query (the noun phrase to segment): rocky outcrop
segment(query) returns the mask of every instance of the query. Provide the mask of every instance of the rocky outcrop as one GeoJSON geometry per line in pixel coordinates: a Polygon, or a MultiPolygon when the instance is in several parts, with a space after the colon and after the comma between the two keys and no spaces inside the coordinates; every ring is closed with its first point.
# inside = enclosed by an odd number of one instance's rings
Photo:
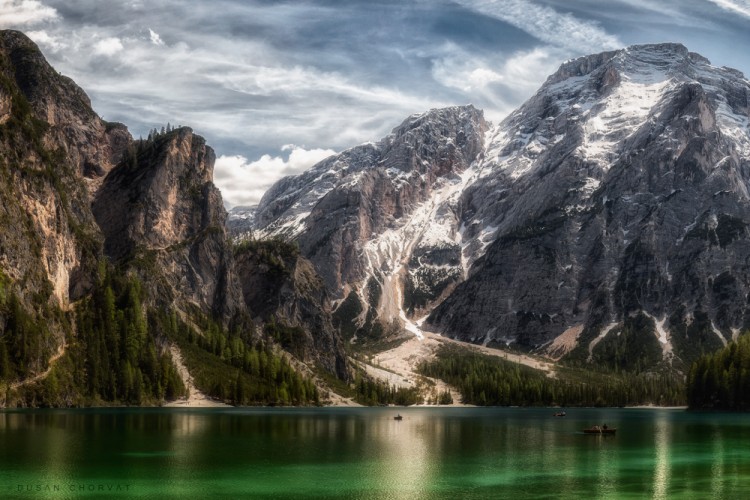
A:
{"type": "MultiPolygon", "coordinates": [[[[188,127],[155,135],[146,141],[133,141],[124,125],[105,122],[95,114],[85,93],[69,79],[52,70],[31,40],[16,31],[0,31],[0,268],[0,385],[11,382],[10,387],[27,391],[17,400],[25,405],[115,401],[142,401],[139,390],[145,388],[154,401],[176,394],[166,343],[181,340],[204,352],[193,357],[235,371],[263,337],[251,327],[239,282],[220,192],[213,184],[214,152],[188,127]],[[65,397],[58,398],[52,385],[42,388],[51,361],[61,356],[70,356],[58,364],[65,397]],[[218,345],[232,335],[235,359],[225,360],[223,351],[205,342],[208,336],[218,345]]],[[[348,377],[340,341],[330,327],[330,315],[315,316],[315,304],[327,304],[325,295],[307,294],[302,263],[296,265],[294,286],[299,312],[280,307],[281,319],[320,325],[323,333],[310,329],[303,359],[320,360],[320,367],[348,377]]],[[[221,380],[220,369],[213,389],[223,398],[231,381],[221,380]]],[[[262,281],[262,272],[244,267],[243,271],[262,281]]],[[[258,401],[274,401],[271,393],[258,401]]]]}
{"type": "Polygon", "coordinates": [[[226,216],[220,193],[213,183],[214,153],[202,137],[195,135],[190,128],[180,128],[150,140],[138,142],[124,159],[105,179],[92,206],[96,220],[105,237],[104,248],[107,255],[116,261],[127,262],[155,286],[155,297],[178,306],[195,305],[202,311],[222,319],[225,324],[241,309],[242,300],[233,266],[233,261],[225,227],[226,216]]]}
{"type": "Polygon", "coordinates": [[[124,126],[103,122],[91,109],[85,93],[70,80],[60,75],[49,66],[36,45],[23,34],[15,31],[0,31],[0,200],[0,345],[0,377],[22,378],[31,373],[43,373],[49,360],[60,349],[69,326],[60,312],[89,292],[97,276],[97,262],[101,255],[101,235],[90,211],[91,192],[84,179],[88,172],[106,173],[132,140],[124,126]]]}
{"type": "Polygon", "coordinates": [[[126,127],[122,124],[105,122],[92,109],[90,100],[83,90],[70,79],[60,74],[49,65],[35,44],[20,32],[8,30],[0,34],[6,78],[11,79],[29,103],[35,117],[47,125],[42,143],[49,151],[60,151],[76,173],[92,181],[92,194],[100,179],[120,161],[132,139],[126,127]]]}
{"type": "Polygon", "coordinates": [[[244,300],[251,315],[266,324],[267,333],[302,360],[314,363],[343,380],[349,379],[346,356],[341,339],[333,327],[331,317],[331,305],[328,293],[322,280],[315,271],[311,263],[300,255],[297,247],[279,240],[245,241],[236,250],[237,272],[241,283],[244,300]]]}
{"type": "Polygon", "coordinates": [[[36,45],[23,34],[15,31],[1,31],[0,39],[0,125],[2,132],[3,180],[2,229],[0,236],[0,261],[5,273],[18,283],[23,283],[19,294],[48,294],[55,302],[63,307],[86,292],[90,286],[90,276],[94,272],[100,238],[89,208],[90,192],[82,181],[84,175],[101,176],[117,161],[131,140],[128,132],[122,125],[105,123],[91,110],[88,98],[80,88],[49,66],[36,45]]]}

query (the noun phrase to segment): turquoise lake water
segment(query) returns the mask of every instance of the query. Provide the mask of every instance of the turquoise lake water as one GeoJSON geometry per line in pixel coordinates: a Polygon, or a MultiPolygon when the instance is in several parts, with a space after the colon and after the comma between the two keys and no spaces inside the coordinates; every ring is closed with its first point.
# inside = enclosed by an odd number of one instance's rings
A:
{"type": "Polygon", "coordinates": [[[358,499],[613,498],[728,498],[750,498],[750,415],[687,412],[680,410],[629,409],[568,409],[566,418],[554,418],[554,409],[486,408],[418,408],[231,409],[139,409],[29,410],[0,412],[0,498],[354,498],[358,499]],[[618,429],[615,436],[584,435],[580,430],[591,425],[605,423],[618,429]],[[401,422],[392,419],[398,412],[405,417],[401,422]]]}

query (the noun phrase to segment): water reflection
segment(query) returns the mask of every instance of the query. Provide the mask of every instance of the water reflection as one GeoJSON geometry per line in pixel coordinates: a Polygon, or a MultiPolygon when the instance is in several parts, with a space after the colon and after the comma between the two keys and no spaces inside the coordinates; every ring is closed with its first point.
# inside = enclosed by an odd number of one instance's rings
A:
{"type": "Polygon", "coordinates": [[[670,478],[670,455],[671,433],[671,427],[670,422],[666,414],[659,412],[656,416],[654,436],[655,444],[655,460],[653,490],[653,498],[656,500],[666,499],[668,494],[670,478]]]}
{"type": "Polygon", "coordinates": [[[46,482],[87,482],[132,483],[138,496],[160,498],[206,497],[210,496],[295,498],[306,496],[333,498],[542,498],[669,498],[675,495],[690,498],[742,498],[750,493],[750,452],[744,445],[750,438],[750,423],[739,417],[700,415],[663,411],[613,410],[569,410],[566,419],[555,419],[547,409],[400,409],[405,418],[400,422],[393,420],[395,409],[215,410],[112,410],[0,412],[0,490],[19,484],[46,482]],[[617,436],[585,436],[580,430],[601,421],[618,428],[617,436]]]}
{"type": "Polygon", "coordinates": [[[434,479],[432,475],[435,458],[440,456],[439,451],[442,432],[442,423],[429,418],[426,413],[412,415],[401,422],[388,417],[375,420],[372,430],[372,440],[378,449],[377,474],[377,489],[382,492],[389,492],[395,498],[425,498],[428,491],[428,487],[434,479]]]}
{"type": "Polygon", "coordinates": [[[724,481],[724,460],[725,450],[723,437],[720,429],[717,426],[712,434],[713,436],[713,453],[711,469],[711,489],[713,498],[724,498],[724,489],[723,485],[724,481]]]}

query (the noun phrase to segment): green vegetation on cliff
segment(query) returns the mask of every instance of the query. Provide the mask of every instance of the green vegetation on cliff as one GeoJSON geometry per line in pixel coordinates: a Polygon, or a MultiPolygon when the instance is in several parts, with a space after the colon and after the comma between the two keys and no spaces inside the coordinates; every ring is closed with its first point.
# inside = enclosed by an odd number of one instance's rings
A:
{"type": "MultiPolygon", "coordinates": [[[[168,353],[157,345],[160,339],[158,335],[150,334],[144,309],[141,286],[138,280],[114,273],[102,266],[102,277],[90,296],[80,301],[69,315],[70,322],[66,332],[66,343],[64,354],[52,367],[48,375],[37,382],[21,385],[15,395],[11,394],[7,402],[25,406],[80,406],[104,404],[150,405],[185,395],[185,387],[168,353]]],[[[23,328],[32,331],[46,328],[43,322],[34,322],[26,318],[23,328]]],[[[22,338],[18,334],[6,329],[8,338],[22,338]]]]}
{"type": "Polygon", "coordinates": [[[27,312],[11,289],[9,280],[0,274],[0,312],[6,323],[0,341],[0,384],[4,383],[5,393],[0,396],[7,406],[86,406],[107,404],[124,405],[156,405],[186,396],[186,389],[169,352],[169,343],[175,343],[180,349],[197,387],[212,398],[236,405],[301,405],[320,404],[318,389],[310,379],[302,375],[268,343],[257,338],[251,328],[228,330],[196,311],[188,324],[174,312],[143,305],[149,303],[139,280],[114,271],[103,264],[101,268],[102,277],[88,298],[82,299],[68,315],[55,308],[49,308],[50,313],[57,311],[57,321],[66,326],[66,345],[62,355],[39,380],[29,382],[28,377],[45,371],[57,345],[44,321],[37,321],[27,312]]]}

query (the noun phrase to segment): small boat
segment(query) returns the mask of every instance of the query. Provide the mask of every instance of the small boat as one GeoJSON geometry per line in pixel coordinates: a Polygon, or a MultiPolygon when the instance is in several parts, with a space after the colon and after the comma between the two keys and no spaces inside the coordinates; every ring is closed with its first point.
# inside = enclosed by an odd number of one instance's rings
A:
{"type": "Polygon", "coordinates": [[[562,411],[563,412],[558,412],[553,414],[553,416],[558,417],[564,417],[566,416],[566,412],[562,411]]]}
{"type": "Polygon", "coordinates": [[[583,433],[588,434],[613,435],[616,433],[616,429],[607,427],[606,425],[602,426],[597,425],[590,428],[583,429],[583,433]]]}
{"type": "Polygon", "coordinates": [[[404,417],[399,414],[396,416],[394,416],[394,420],[401,421],[403,418],[404,417]]]}

